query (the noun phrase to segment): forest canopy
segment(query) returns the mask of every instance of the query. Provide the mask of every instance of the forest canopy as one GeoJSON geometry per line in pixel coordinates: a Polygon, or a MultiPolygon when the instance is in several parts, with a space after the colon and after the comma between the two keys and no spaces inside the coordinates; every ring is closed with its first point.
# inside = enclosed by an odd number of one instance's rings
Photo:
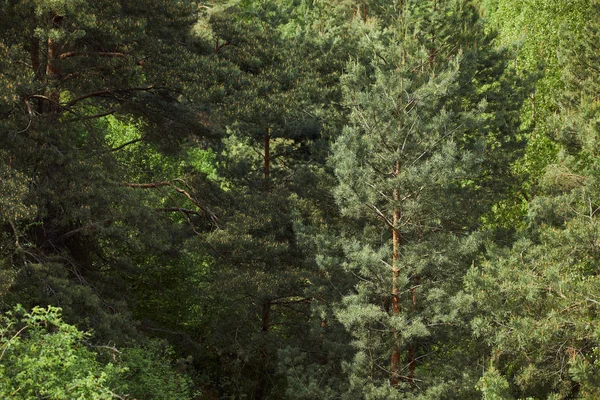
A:
{"type": "Polygon", "coordinates": [[[337,0],[160,0],[5,0],[0,3],[0,397],[10,399],[366,399],[596,399],[600,397],[600,160],[600,1],[596,0],[337,0]]]}

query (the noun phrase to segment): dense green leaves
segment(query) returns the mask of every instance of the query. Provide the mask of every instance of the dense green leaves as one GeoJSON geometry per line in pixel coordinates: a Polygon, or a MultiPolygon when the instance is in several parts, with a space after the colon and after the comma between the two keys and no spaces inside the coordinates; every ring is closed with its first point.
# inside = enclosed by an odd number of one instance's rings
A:
{"type": "Polygon", "coordinates": [[[175,372],[171,364],[172,353],[160,349],[160,344],[146,348],[130,348],[122,351],[112,346],[92,346],[88,348],[92,335],[64,322],[59,308],[49,307],[45,309],[36,307],[29,313],[19,306],[13,310],[2,315],[0,322],[0,396],[13,399],[47,398],[56,399],[92,399],[97,400],[118,398],[124,395],[152,399],[189,399],[191,394],[189,380],[175,372]]]}
{"type": "Polygon", "coordinates": [[[598,42],[600,27],[597,1],[346,0],[333,2],[305,0],[215,1],[7,1],[0,2],[0,396],[9,398],[304,399],[597,398],[599,394],[598,288],[599,118],[598,42]]]}

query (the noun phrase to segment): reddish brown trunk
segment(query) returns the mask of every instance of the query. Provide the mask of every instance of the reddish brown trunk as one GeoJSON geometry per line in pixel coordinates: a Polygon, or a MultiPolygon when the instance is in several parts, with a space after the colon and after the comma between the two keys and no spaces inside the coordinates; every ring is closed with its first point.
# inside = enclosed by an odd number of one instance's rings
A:
{"type": "MultiPolygon", "coordinates": [[[[48,39],[48,59],[47,64],[46,75],[50,84],[57,80],[60,74],[60,70],[56,63],[59,55],[58,44],[52,39],[48,39]]],[[[48,107],[48,111],[51,113],[57,113],[60,99],[60,94],[59,90],[55,88],[51,88],[49,93],[47,97],[50,99],[48,107]]]]}
{"type": "MultiPolygon", "coordinates": [[[[401,216],[398,203],[394,206],[393,216],[392,245],[393,249],[392,272],[392,311],[393,315],[398,315],[400,312],[398,279],[400,270],[398,265],[399,257],[399,251],[402,239],[399,229],[399,223],[401,216]]],[[[390,384],[393,386],[397,385],[399,381],[400,361],[400,350],[397,344],[397,333],[395,329],[393,331],[394,342],[392,345],[392,352],[390,364],[390,384]]],[[[400,162],[398,161],[394,168],[394,176],[398,175],[400,168],[400,162]]],[[[399,190],[395,188],[393,196],[395,202],[399,201],[399,190]]]]}
{"type": "MultiPolygon", "coordinates": [[[[49,101],[47,99],[47,105],[45,111],[50,113],[55,114],[59,111],[60,93],[58,88],[54,87],[60,76],[60,69],[58,64],[60,55],[60,51],[59,44],[54,39],[49,38],[47,42],[47,48],[46,79],[50,87],[49,91],[47,94],[49,101]]],[[[62,16],[54,15],[51,20],[52,28],[59,29],[62,24],[62,16]]]]}
{"type": "Polygon", "coordinates": [[[270,132],[269,128],[265,128],[264,143],[264,175],[265,181],[268,181],[270,174],[270,132]]]}
{"type": "MultiPolygon", "coordinates": [[[[42,60],[42,52],[40,46],[40,42],[38,38],[32,37],[31,42],[31,48],[30,52],[31,60],[32,67],[35,79],[41,82],[45,82],[45,75],[47,67],[47,63],[46,59],[42,60]]],[[[46,104],[45,106],[46,101],[41,99],[36,99],[36,104],[35,108],[36,112],[40,114],[45,112],[46,104]]],[[[31,115],[32,111],[30,108],[29,112],[31,115]]],[[[44,52],[47,54],[47,51],[44,52]]]]}

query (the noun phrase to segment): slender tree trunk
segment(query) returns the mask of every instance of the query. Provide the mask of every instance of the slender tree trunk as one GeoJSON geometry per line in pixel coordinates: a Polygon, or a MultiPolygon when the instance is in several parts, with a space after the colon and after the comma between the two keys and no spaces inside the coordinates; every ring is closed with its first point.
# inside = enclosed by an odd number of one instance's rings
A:
{"type": "MultiPolygon", "coordinates": [[[[432,29],[431,40],[431,47],[429,51],[429,65],[430,69],[433,69],[436,54],[435,47],[436,36],[436,32],[435,28],[432,29]]],[[[433,14],[437,12],[437,0],[434,0],[433,10],[433,14]]]]}
{"type": "MultiPolygon", "coordinates": [[[[46,96],[49,100],[46,100],[45,112],[49,113],[56,116],[59,110],[60,92],[58,88],[53,87],[57,82],[60,76],[60,68],[58,64],[61,50],[59,45],[54,39],[49,38],[47,42],[47,55],[45,76],[49,89],[46,96]]],[[[55,14],[53,14],[51,18],[51,29],[60,29],[62,25],[62,21],[63,17],[55,14]]]]}
{"type": "MultiPolygon", "coordinates": [[[[399,294],[398,279],[400,271],[398,263],[399,261],[399,251],[402,239],[399,229],[399,222],[401,217],[401,213],[398,204],[396,204],[393,211],[393,217],[392,244],[393,250],[392,273],[392,312],[394,316],[400,314],[399,294]]],[[[400,350],[397,341],[397,333],[394,328],[393,335],[392,352],[390,366],[390,384],[393,386],[398,385],[400,368],[400,350]]],[[[393,195],[394,201],[398,202],[400,197],[399,194],[399,189],[395,189],[393,195]]],[[[400,162],[397,160],[394,170],[394,176],[398,175],[400,168],[400,162]]]]}
{"type": "Polygon", "coordinates": [[[43,71],[41,70],[40,53],[40,42],[38,38],[33,37],[33,33],[32,32],[31,47],[30,53],[31,57],[31,61],[34,74],[36,80],[43,81],[43,71]]]}
{"type": "Polygon", "coordinates": [[[271,302],[268,298],[263,301],[262,307],[261,320],[261,332],[266,332],[269,330],[269,326],[271,306],[271,302]]]}
{"type": "MultiPolygon", "coordinates": [[[[33,37],[34,33],[32,31],[31,48],[31,61],[35,79],[40,82],[45,82],[46,63],[42,69],[41,53],[40,42],[38,38],[33,37]]],[[[36,111],[40,114],[44,112],[44,101],[40,99],[37,99],[36,106],[36,111]]]]}
{"type": "Polygon", "coordinates": [[[263,169],[265,181],[266,182],[268,187],[268,181],[270,177],[270,138],[271,138],[270,134],[270,130],[269,128],[265,128],[264,141],[264,162],[263,169]]]}
{"type": "Polygon", "coordinates": [[[268,299],[264,299],[262,304],[261,319],[261,328],[262,342],[259,350],[260,368],[259,376],[255,390],[254,397],[257,400],[264,399],[267,385],[267,371],[266,371],[269,357],[267,345],[267,336],[270,326],[270,318],[272,302],[268,299]]]}
{"type": "MultiPolygon", "coordinates": [[[[267,344],[268,337],[268,333],[270,326],[270,317],[272,304],[270,299],[264,299],[262,304],[261,317],[261,342],[259,350],[259,362],[260,370],[254,394],[254,398],[257,400],[262,400],[265,396],[267,385],[267,376],[268,360],[269,356],[267,344]]],[[[270,128],[266,127],[264,133],[263,167],[265,191],[270,189],[270,165],[271,161],[270,150],[270,141],[271,137],[270,132],[270,128]]]]}
{"type": "MultiPolygon", "coordinates": [[[[414,386],[415,380],[416,359],[415,350],[415,344],[411,343],[409,347],[409,355],[408,353],[409,361],[409,383],[414,386]]],[[[412,301],[412,310],[415,314],[417,310],[417,289],[420,279],[418,275],[413,276],[413,284],[411,289],[412,301]]]]}

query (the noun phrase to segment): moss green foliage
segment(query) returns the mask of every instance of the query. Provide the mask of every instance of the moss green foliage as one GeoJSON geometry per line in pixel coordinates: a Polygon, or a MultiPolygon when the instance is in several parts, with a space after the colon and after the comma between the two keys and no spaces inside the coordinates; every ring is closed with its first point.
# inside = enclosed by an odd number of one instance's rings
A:
{"type": "Polygon", "coordinates": [[[60,309],[50,307],[46,309],[35,308],[29,313],[20,307],[3,315],[0,330],[2,345],[0,364],[0,395],[4,398],[27,399],[40,397],[44,398],[61,399],[87,398],[92,399],[109,399],[113,398],[110,384],[119,373],[118,367],[112,364],[102,365],[96,360],[96,354],[86,348],[85,341],[89,340],[89,335],[66,323],[61,318],[60,309]]]}
{"type": "Polygon", "coordinates": [[[600,111],[599,105],[600,4],[599,0],[350,0],[328,1],[302,0],[137,0],[3,0],[0,7],[0,398],[251,399],[594,399],[600,396],[599,304],[600,111]]]}
{"type": "Polygon", "coordinates": [[[158,343],[149,346],[119,349],[113,346],[91,346],[92,334],[78,330],[75,326],[67,324],[62,318],[60,308],[50,307],[45,309],[36,307],[29,313],[19,305],[15,309],[2,315],[0,327],[1,352],[0,363],[0,394],[3,398],[20,399],[42,398],[59,399],[92,399],[96,400],[128,397],[150,399],[191,399],[189,378],[177,373],[174,368],[172,351],[158,343]]]}

